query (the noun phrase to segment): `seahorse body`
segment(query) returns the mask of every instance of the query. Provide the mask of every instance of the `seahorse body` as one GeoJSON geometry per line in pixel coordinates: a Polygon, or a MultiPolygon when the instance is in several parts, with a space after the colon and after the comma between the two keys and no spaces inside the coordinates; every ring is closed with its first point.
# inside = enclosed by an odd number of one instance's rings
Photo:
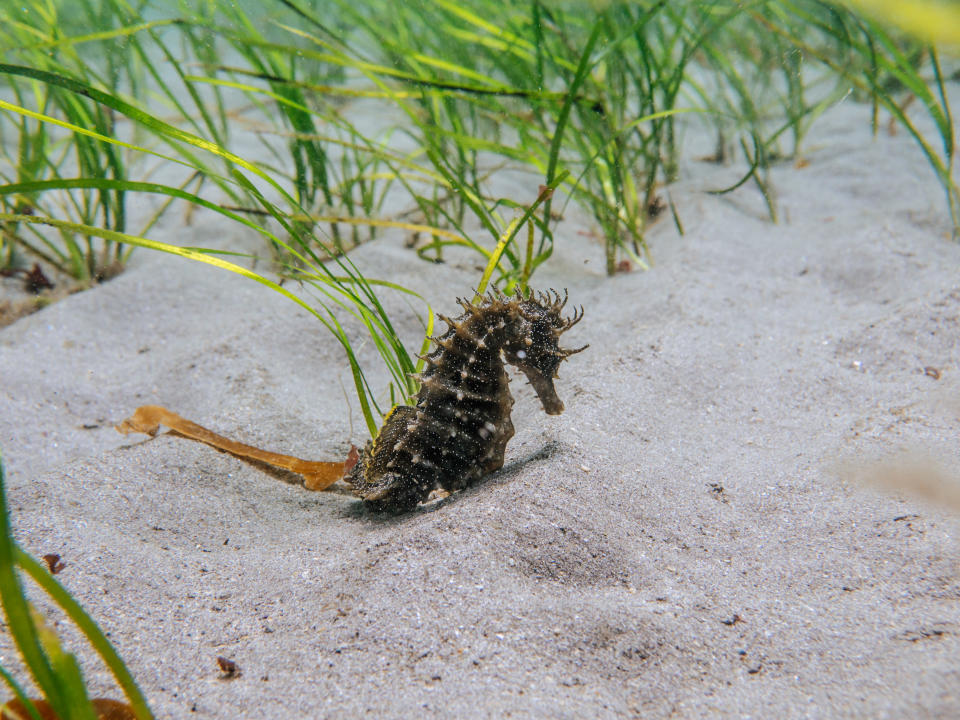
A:
{"type": "Polygon", "coordinates": [[[552,384],[560,364],[567,357],[586,348],[560,349],[559,336],[582,318],[582,309],[566,320],[561,314],[567,299],[554,292],[527,299],[492,293],[475,306],[464,300],[457,300],[466,312],[455,319],[440,316],[449,326],[446,332],[433,339],[436,348],[425,357],[426,367],[420,377],[422,383],[414,406],[397,406],[386,418],[378,437],[368,444],[347,479],[356,495],[378,509],[400,511],[411,509],[439,487],[450,492],[461,489],[503,465],[506,445],[515,433],[510,417],[513,403],[504,362],[514,365],[528,377],[547,414],[559,414],[564,408],[552,384]]]}

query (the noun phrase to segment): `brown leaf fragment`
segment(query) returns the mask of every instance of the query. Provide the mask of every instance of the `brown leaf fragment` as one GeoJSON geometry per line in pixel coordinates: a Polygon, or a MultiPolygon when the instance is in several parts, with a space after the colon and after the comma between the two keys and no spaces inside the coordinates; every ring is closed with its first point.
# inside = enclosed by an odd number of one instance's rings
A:
{"type": "Polygon", "coordinates": [[[32,269],[24,274],[25,287],[26,291],[34,294],[38,294],[46,289],[51,289],[55,286],[47,277],[43,271],[39,263],[35,263],[32,269]]]}
{"type": "Polygon", "coordinates": [[[343,462],[309,461],[291,456],[275,453],[234,441],[215,433],[160,406],[149,405],[139,407],[132,416],[115,427],[121,434],[142,433],[155,437],[161,424],[190,439],[204,443],[239,457],[263,462],[273,466],[289,470],[303,476],[305,487],[310,490],[325,490],[344,476],[347,464],[343,462]]]}
{"type": "Polygon", "coordinates": [[[234,679],[241,676],[242,672],[236,662],[222,656],[218,656],[216,661],[221,672],[221,679],[234,679]]]}
{"type": "Polygon", "coordinates": [[[62,562],[61,555],[54,553],[42,555],[42,558],[46,563],[51,574],[57,574],[66,567],[66,563],[62,562]]]}
{"type": "Polygon", "coordinates": [[[98,720],[135,720],[136,714],[133,709],[129,704],[110,699],[102,698],[95,698],[91,702],[97,715],[98,720]]]}
{"type": "Polygon", "coordinates": [[[0,277],[13,277],[20,274],[24,280],[24,290],[34,295],[38,295],[45,290],[53,289],[54,285],[47,277],[39,263],[35,263],[32,269],[28,270],[25,268],[7,268],[0,270],[0,277]]]}
{"type": "MultiPolygon", "coordinates": [[[[107,698],[95,698],[90,701],[97,720],[136,720],[136,715],[132,708],[129,704],[107,698]]],[[[12,700],[0,707],[0,720],[29,720],[33,717],[23,703],[18,700],[12,700]]],[[[51,707],[45,700],[30,700],[40,717],[44,720],[59,720],[51,707]]]]}
{"type": "MultiPolygon", "coordinates": [[[[32,716],[25,705],[20,700],[16,699],[4,704],[0,709],[0,720],[30,720],[32,716]]],[[[46,701],[33,699],[31,702],[42,720],[58,720],[52,709],[46,701]]]]}
{"type": "Polygon", "coordinates": [[[347,473],[356,465],[359,460],[359,451],[357,447],[352,444],[344,465],[344,472],[347,473]]]}

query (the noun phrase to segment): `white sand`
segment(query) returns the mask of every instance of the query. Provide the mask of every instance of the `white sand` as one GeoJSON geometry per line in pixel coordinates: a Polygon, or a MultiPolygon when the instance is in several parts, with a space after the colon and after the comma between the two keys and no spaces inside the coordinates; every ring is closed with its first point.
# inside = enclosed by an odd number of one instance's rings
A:
{"type": "MultiPolygon", "coordinates": [[[[701,191],[730,183],[739,171],[690,162],[686,179],[671,188],[687,231],[681,238],[667,219],[650,232],[656,264],[652,271],[605,278],[599,247],[581,233],[591,226],[571,212],[558,230],[558,252],[537,277],[538,287],[566,287],[587,318],[564,338],[568,345],[592,344],[563,367],[557,388],[568,409],[559,417],[544,416],[528,385],[514,382],[516,435],[503,470],[473,489],[403,517],[371,517],[347,492],[310,493],[230,456],[176,437],[121,437],[111,427],[143,403],[162,404],[237,439],[316,459],[337,459],[366,438],[356,408],[349,428],[343,386],[352,394],[343,352],[314,319],[264,288],[217,270],[139,250],[125,275],[0,330],[0,434],[17,537],[30,553],[61,553],[68,566],[58,577],[106,629],[160,717],[702,717],[960,717],[960,550],[957,514],[902,493],[876,492],[851,481],[874,461],[907,450],[938,463],[955,483],[960,423],[960,246],[950,242],[942,189],[907,136],[869,138],[866,108],[844,104],[815,127],[805,168],[774,171],[784,221],[771,225],[753,188],[719,199],[701,191]],[[236,660],[243,676],[220,680],[216,657],[236,660]]],[[[352,255],[366,273],[416,286],[439,312],[451,313],[479,276],[471,267],[428,265],[389,234],[352,255]]],[[[185,229],[170,215],[159,238],[197,245],[251,241],[208,212],[185,229]]],[[[81,657],[95,693],[117,695],[109,678],[63,621],[58,628],[81,657]]],[[[419,326],[401,297],[386,297],[401,331],[412,341],[419,326]]],[[[376,387],[386,386],[368,346],[361,353],[376,387]]],[[[17,668],[7,636],[3,637],[3,663],[17,668]]]]}

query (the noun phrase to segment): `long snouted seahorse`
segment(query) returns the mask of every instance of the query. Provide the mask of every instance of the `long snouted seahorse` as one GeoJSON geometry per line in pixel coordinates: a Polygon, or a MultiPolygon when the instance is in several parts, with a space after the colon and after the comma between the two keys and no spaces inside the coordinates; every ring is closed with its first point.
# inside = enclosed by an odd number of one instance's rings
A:
{"type": "Polygon", "coordinates": [[[510,416],[513,403],[504,363],[514,365],[527,376],[548,415],[560,414],[564,407],[552,384],[562,361],[587,346],[573,350],[559,348],[559,337],[582,318],[582,308],[566,319],[561,314],[567,299],[554,291],[527,299],[490,294],[477,305],[458,299],[465,312],[457,318],[439,317],[450,326],[442,335],[433,338],[435,349],[424,358],[426,366],[420,377],[422,383],[414,406],[397,406],[387,417],[376,439],[368,443],[346,480],[352,485],[353,493],[377,509],[401,511],[414,507],[436,489],[458,491],[503,465],[506,445],[515,433],[510,416]]]}

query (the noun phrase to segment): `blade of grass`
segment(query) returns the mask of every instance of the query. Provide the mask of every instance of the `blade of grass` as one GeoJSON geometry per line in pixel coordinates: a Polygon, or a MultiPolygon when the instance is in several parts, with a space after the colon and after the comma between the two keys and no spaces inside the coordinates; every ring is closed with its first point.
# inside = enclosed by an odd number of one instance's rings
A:
{"type": "MultiPolygon", "coordinates": [[[[548,155],[548,162],[545,177],[545,184],[550,186],[553,182],[557,173],[560,151],[564,133],[577,92],[586,79],[590,66],[590,57],[603,29],[602,21],[598,20],[594,25],[590,35],[581,53],[579,62],[573,79],[567,89],[567,96],[559,111],[548,155]]],[[[552,198],[547,198],[544,203],[544,216],[549,218],[552,198]]],[[[543,251],[543,246],[550,235],[545,231],[541,238],[538,254],[543,251]]]]}
{"type": "Polygon", "coordinates": [[[50,573],[44,566],[19,548],[14,549],[16,564],[32,578],[64,611],[81,631],[114,676],[134,711],[136,717],[142,720],[151,720],[153,716],[141,691],[121,658],[98,625],[82,607],[50,573]]]}
{"type": "MultiPolygon", "coordinates": [[[[0,213],[0,222],[20,222],[50,226],[160,251],[201,262],[230,271],[264,285],[294,302],[319,320],[334,336],[346,352],[366,421],[372,437],[377,436],[378,420],[373,415],[368,397],[369,387],[346,333],[333,313],[323,305],[326,316],[308,303],[282,286],[246,268],[214,256],[206,251],[179,247],[137,236],[50,218],[0,213]]],[[[362,299],[345,288],[346,283],[332,275],[323,264],[318,264],[322,271],[312,276],[336,287],[338,292],[348,297],[354,306],[341,298],[331,294],[315,283],[314,287],[324,293],[328,298],[357,315],[378,343],[382,336],[399,357],[399,365],[393,363],[392,368],[403,367],[412,373],[413,365],[387,318],[386,313],[367,281],[354,270],[348,273],[348,282],[358,287],[363,295],[362,299]]],[[[403,387],[407,384],[405,377],[396,377],[403,387]]]]}
{"type": "Polygon", "coordinates": [[[43,617],[36,609],[31,607],[33,621],[36,627],[40,641],[53,669],[69,709],[68,720],[98,720],[87,691],[79,665],[73,655],[65,651],[56,634],[49,626],[43,617]]]}
{"type": "Polygon", "coordinates": [[[511,243],[525,223],[530,222],[538,208],[548,202],[557,186],[563,182],[569,174],[565,169],[555,176],[551,185],[544,186],[534,203],[527,208],[523,215],[511,221],[491,255],[475,292],[474,303],[478,303],[486,289],[493,272],[498,266],[500,258],[507,246],[511,243]]]}
{"type": "Polygon", "coordinates": [[[5,495],[5,477],[2,454],[0,454],[0,598],[10,634],[38,686],[50,704],[61,716],[66,717],[70,710],[53,668],[42,647],[37,629],[34,625],[29,606],[15,571],[15,548],[5,495]]]}
{"type": "MultiPolygon", "coordinates": [[[[217,156],[252,173],[272,186],[281,196],[292,204],[296,204],[292,197],[272,178],[255,165],[212,142],[175,127],[118,98],[72,78],[31,68],[0,63],[0,73],[30,78],[66,89],[81,96],[88,97],[146,127],[154,134],[167,140],[178,141],[217,156]]],[[[111,143],[159,156],[155,152],[94,133],[77,126],[70,126],[71,130],[111,143]]],[[[31,112],[0,100],[0,107],[64,126],[65,124],[55,119],[31,112]]]]}
{"type": "Polygon", "coordinates": [[[960,8],[954,5],[933,0],[844,0],[845,4],[855,6],[867,11],[879,18],[896,25],[922,38],[940,43],[960,45],[960,8]]]}
{"type": "Polygon", "coordinates": [[[0,666],[0,675],[14,694],[15,697],[27,711],[32,720],[44,720],[40,715],[36,708],[23,689],[16,681],[13,677],[4,667],[0,666]]]}

